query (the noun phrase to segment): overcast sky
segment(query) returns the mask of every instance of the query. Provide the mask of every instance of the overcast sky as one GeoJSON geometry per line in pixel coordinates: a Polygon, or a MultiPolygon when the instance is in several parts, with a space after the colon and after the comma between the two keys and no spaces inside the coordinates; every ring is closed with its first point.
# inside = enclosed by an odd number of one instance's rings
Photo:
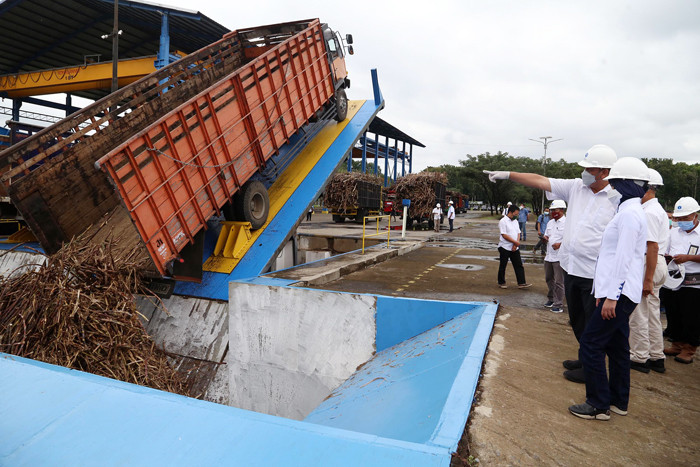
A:
{"type": "Polygon", "coordinates": [[[317,17],[342,33],[353,33],[355,54],[347,59],[352,86],[348,93],[350,99],[372,98],[370,68],[377,68],[386,106],[379,116],[428,146],[415,151],[414,171],[441,164],[456,164],[468,154],[503,151],[519,156],[542,157],[543,145],[527,140],[547,136],[564,139],[548,146],[548,157],[577,162],[589,147],[600,142],[612,146],[620,156],[665,157],[687,162],[700,161],[700,0],[514,1],[327,1],[257,0],[251,4],[226,0],[157,0],[162,4],[198,11],[231,29],[317,17]]]}

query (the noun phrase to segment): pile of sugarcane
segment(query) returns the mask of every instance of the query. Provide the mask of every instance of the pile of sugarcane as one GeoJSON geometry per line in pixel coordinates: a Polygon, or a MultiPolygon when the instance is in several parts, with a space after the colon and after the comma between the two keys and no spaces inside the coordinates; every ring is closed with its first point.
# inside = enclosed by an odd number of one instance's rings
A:
{"type": "Polygon", "coordinates": [[[376,185],[381,185],[381,178],[375,175],[358,172],[351,172],[349,173],[335,173],[329,181],[326,187],[324,195],[324,204],[328,207],[341,212],[355,208],[358,204],[358,182],[367,182],[376,185]]]}
{"type": "Polygon", "coordinates": [[[57,253],[48,257],[43,265],[34,270],[0,279],[0,352],[7,353],[188,396],[183,378],[169,365],[164,351],[158,348],[147,334],[136,309],[133,294],[147,292],[137,274],[144,267],[132,254],[118,253],[112,241],[97,246],[88,242],[75,241],[66,245],[57,253]]]}
{"type": "Polygon", "coordinates": [[[394,186],[397,200],[407,199],[411,199],[410,212],[411,217],[420,217],[429,218],[431,213],[434,208],[437,201],[435,191],[435,183],[447,185],[447,177],[445,173],[439,172],[421,172],[419,173],[409,174],[398,179],[394,186]]]}

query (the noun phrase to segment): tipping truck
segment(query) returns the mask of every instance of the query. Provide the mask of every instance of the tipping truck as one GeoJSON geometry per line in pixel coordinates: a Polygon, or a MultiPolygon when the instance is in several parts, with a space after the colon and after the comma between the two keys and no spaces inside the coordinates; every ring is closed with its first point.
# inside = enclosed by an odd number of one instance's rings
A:
{"type": "Polygon", "coordinates": [[[234,30],[217,41],[113,93],[0,153],[0,179],[13,203],[48,254],[57,251],[63,243],[91,228],[89,241],[100,241],[109,236],[119,238],[119,248],[145,259],[148,275],[189,280],[187,274],[177,274],[187,260],[201,273],[202,258],[187,251],[203,243],[203,232],[211,218],[226,214],[251,223],[253,230],[265,224],[270,205],[265,185],[253,178],[299,129],[325,112],[334,113],[337,121],[345,120],[348,107],[345,89],[350,86],[344,60],[346,53],[352,54],[352,36],[343,37],[316,19],[234,30]]]}

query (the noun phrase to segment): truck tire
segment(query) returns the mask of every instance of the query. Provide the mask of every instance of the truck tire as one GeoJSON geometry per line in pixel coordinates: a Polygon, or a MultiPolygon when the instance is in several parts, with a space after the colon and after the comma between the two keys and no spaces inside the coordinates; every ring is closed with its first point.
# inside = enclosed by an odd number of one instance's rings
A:
{"type": "Polygon", "coordinates": [[[345,217],[343,216],[338,215],[334,214],[333,217],[333,221],[336,223],[344,223],[345,221],[345,217]]]}
{"type": "Polygon", "coordinates": [[[335,102],[336,114],[335,118],[338,122],[342,122],[346,119],[348,110],[348,103],[347,96],[344,89],[340,88],[335,93],[335,102]]]}
{"type": "Polygon", "coordinates": [[[363,208],[359,208],[357,211],[355,219],[356,222],[361,224],[363,223],[363,219],[367,214],[365,209],[363,208]]]}
{"type": "Polygon", "coordinates": [[[257,180],[253,180],[245,183],[234,197],[233,202],[233,208],[236,219],[247,222],[250,222],[253,230],[259,229],[266,223],[269,212],[270,204],[267,190],[263,184],[257,180]]]}

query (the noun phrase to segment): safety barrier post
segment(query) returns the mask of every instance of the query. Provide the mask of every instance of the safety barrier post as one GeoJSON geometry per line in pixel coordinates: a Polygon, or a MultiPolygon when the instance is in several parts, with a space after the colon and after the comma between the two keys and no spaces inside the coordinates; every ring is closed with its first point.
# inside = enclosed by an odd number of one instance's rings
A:
{"type": "Polygon", "coordinates": [[[381,216],[367,216],[363,217],[363,223],[362,246],[362,254],[364,254],[365,248],[365,238],[377,236],[382,235],[379,231],[379,224],[381,219],[387,218],[388,222],[387,233],[387,248],[390,244],[391,222],[391,216],[387,215],[381,216]],[[375,233],[371,234],[366,234],[366,223],[368,219],[371,220],[376,220],[376,229],[375,233]]]}

